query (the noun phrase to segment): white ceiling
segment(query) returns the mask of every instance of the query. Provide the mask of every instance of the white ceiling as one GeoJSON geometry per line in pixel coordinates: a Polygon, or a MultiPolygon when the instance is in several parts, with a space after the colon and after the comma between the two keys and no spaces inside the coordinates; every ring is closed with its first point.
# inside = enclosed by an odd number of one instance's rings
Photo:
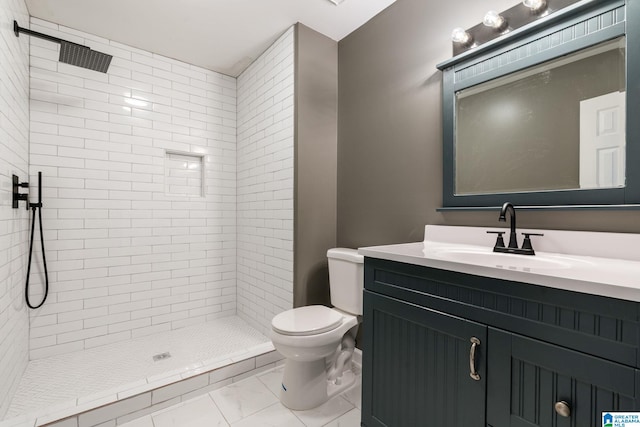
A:
{"type": "Polygon", "coordinates": [[[359,27],[396,0],[345,0],[337,6],[330,0],[58,0],[25,0],[32,16],[86,32],[232,76],[238,75],[291,25],[299,22],[337,41],[341,39],[359,27]]]}

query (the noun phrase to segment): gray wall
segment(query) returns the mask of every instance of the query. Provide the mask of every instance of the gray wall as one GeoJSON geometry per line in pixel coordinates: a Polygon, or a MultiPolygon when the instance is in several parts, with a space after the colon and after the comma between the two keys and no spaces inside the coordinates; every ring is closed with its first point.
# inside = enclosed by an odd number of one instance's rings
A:
{"type": "Polygon", "coordinates": [[[337,42],[301,24],[296,24],[295,83],[295,145],[294,192],[294,307],[315,304],[330,304],[326,250],[336,246],[337,137],[338,51],[337,42]]]}
{"type": "MultiPolygon", "coordinates": [[[[514,0],[497,0],[489,2],[458,0],[447,2],[429,2],[422,0],[399,0],[339,43],[338,196],[337,242],[339,246],[355,247],[423,240],[424,224],[437,224],[483,226],[502,226],[497,220],[497,212],[435,212],[441,206],[442,187],[441,73],[436,70],[436,64],[451,57],[450,31],[457,26],[468,28],[480,22],[487,9],[504,10],[516,4],[514,0]]],[[[640,232],[640,212],[628,211],[524,211],[517,214],[519,227],[624,232],[640,232]]]]}

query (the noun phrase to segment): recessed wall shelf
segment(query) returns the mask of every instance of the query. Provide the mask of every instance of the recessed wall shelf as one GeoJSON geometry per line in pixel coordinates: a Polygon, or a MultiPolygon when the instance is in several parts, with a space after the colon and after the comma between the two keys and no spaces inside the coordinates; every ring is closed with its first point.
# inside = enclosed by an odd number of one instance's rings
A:
{"type": "Polygon", "coordinates": [[[167,151],[165,159],[165,194],[196,197],[204,197],[204,159],[202,155],[167,151]]]}

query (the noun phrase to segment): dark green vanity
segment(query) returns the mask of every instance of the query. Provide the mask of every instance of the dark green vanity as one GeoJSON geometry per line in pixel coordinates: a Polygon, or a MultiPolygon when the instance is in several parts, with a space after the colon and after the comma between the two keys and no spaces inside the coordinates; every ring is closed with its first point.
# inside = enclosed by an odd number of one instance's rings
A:
{"type": "MultiPolygon", "coordinates": [[[[427,225],[424,242],[359,249],[365,257],[362,426],[370,427],[602,427],[602,412],[640,412],[640,235],[547,230],[535,241],[536,256],[492,254],[495,239],[484,229],[427,225]]],[[[467,50],[437,66],[443,72],[443,210],[490,209],[507,201],[534,209],[637,209],[640,205],[640,103],[640,0],[568,0],[564,2],[547,2],[550,12],[479,45],[469,43],[467,50]],[[604,157],[589,157],[592,134],[600,133],[605,115],[591,116],[588,105],[612,94],[619,100],[613,108],[596,107],[598,114],[609,110],[629,120],[616,122],[617,145],[608,183],[599,175],[606,165],[604,157]],[[581,80],[564,108],[558,101],[557,87],[567,87],[581,80]],[[593,78],[570,67],[588,70],[606,63],[604,74],[593,78]],[[587,89],[612,77],[616,84],[589,95],[587,89]],[[565,157],[557,148],[574,154],[565,157]],[[555,182],[535,182],[552,177],[555,182]]],[[[486,34],[478,29],[475,40],[486,34]]],[[[503,13],[509,16],[520,5],[503,13]]]]}
{"type": "Polygon", "coordinates": [[[373,258],[365,258],[362,425],[369,427],[387,426],[506,427],[557,426],[600,427],[602,411],[640,411],[640,366],[639,303],[611,298],[373,258]],[[472,338],[480,340],[473,351],[472,338]],[[476,380],[470,375],[474,369],[477,373],[476,380]],[[568,410],[569,416],[559,414],[568,410]]]}

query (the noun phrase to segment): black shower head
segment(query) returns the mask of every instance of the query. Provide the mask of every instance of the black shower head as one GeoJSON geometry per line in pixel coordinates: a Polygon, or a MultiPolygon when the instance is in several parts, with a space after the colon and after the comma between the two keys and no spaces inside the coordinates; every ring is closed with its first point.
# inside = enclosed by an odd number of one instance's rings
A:
{"type": "Polygon", "coordinates": [[[93,50],[88,47],[63,40],[61,40],[61,45],[59,57],[59,61],[65,63],[72,65],[77,66],[104,73],[106,73],[112,59],[111,55],[106,54],[93,50]]]}
{"type": "Polygon", "coordinates": [[[14,19],[14,32],[17,37],[21,32],[33,36],[37,37],[57,43],[61,44],[59,61],[65,63],[104,73],[106,73],[112,59],[111,55],[106,54],[93,50],[86,46],[81,45],[49,35],[33,31],[25,28],[19,27],[18,23],[14,19]]]}

